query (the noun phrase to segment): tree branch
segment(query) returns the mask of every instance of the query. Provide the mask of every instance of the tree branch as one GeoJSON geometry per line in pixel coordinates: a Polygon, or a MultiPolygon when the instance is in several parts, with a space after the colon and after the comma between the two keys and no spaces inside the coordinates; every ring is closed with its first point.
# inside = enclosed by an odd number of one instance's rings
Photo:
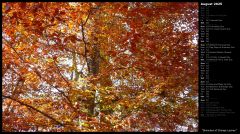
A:
{"type": "Polygon", "coordinates": [[[14,50],[14,51],[21,60],[24,61],[24,60],[19,54],[16,50],[15,48],[8,44],[8,43],[12,43],[4,38],[3,39],[7,42],[6,45],[8,46],[12,49],[14,50]]]}
{"type": "Polygon", "coordinates": [[[62,126],[64,126],[64,124],[58,121],[54,118],[47,114],[41,111],[30,105],[24,103],[20,101],[9,96],[1,95],[5,98],[7,98],[19,103],[20,104],[32,109],[38,112],[39,113],[40,113],[46,117],[52,120],[58,124],[62,126]]]}
{"type": "Polygon", "coordinates": [[[68,96],[64,93],[64,91],[59,90],[55,85],[54,87],[51,83],[47,82],[49,81],[42,77],[42,76],[36,68],[35,67],[34,71],[40,79],[44,80],[44,81],[48,83],[46,84],[50,84],[49,85],[57,90],[59,91],[57,92],[61,92],[59,93],[63,95],[63,98],[64,96],[66,100],[67,98],[68,103],[73,110],[74,108],[74,111],[79,112],[77,110],[73,105],[71,101],[68,96]]]}
{"type": "Polygon", "coordinates": [[[91,8],[88,13],[87,17],[84,23],[82,24],[85,25],[86,24],[89,18],[91,13],[91,8]]]}
{"type": "Polygon", "coordinates": [[[87,66],[88,70],[89,73],[90,71],[90,67],[87,61],[87,42],[85,40],[84,27],[83,21],[81,25],[82,29],[81,27],[83,41],[84,43],[84,55],[87,66]]]}

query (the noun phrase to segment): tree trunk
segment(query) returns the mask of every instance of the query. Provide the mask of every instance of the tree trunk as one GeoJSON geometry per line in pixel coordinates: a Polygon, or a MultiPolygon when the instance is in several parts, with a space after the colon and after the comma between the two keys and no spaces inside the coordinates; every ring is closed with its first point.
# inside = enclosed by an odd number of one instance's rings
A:
{"type": "MultiPolygon", "coordinates": [[[[88,58],[87,64],[89,65],[89,75],[93,75],[94,76],[98,75],[99,71],[100,59],[100,52],[98,44],[93,44],[92,51],[92,52],[88,58]]],[[[96,89],[94,95],[94,99],[91,101],[93,101],[90,107],[90,111],[92,115],[97,116],[99,123],[100,121],[100,103],[99,105],[100,98],[100,94],[98,89],[96,89]]],[[[93,83],[97,85],[99,84],[97,83],[93,83]]]]}

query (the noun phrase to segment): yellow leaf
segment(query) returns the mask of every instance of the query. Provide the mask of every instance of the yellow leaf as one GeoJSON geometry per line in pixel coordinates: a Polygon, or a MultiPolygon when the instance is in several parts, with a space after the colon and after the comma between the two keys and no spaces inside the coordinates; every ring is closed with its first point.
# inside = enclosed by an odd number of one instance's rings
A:
{"type": "Polygon", "coordinates": [[[23,47],[18,47],[17,50],[19,51],[21,51],[25,48],[23,47]]]}
{"type": "Polygon", "coordinates": [[[73,25],[73,21],[70,21],[68,24],[69,29],[72,30],[74,23],[73,25]]]}
{"type": "Polygon", "coordinates": [[[89,125],[89,124],[82,122],[79,124],[85,127],[88,127],[89,125]]]}
{"type": "Polygon", "coordinates": [[[51,62],[55,61],[51,58],[46,59],[47,62],[51,62]]]}

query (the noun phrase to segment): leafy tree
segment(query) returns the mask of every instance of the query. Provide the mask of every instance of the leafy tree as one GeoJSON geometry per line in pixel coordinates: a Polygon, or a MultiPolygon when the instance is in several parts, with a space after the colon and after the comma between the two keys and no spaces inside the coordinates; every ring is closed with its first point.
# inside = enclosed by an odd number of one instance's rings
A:
{"type": "Polygon", "coordinates": [[[198,3],[170,3],[162,2],[154,3],[150,2],[100,3],[50,3],[42,2],[12,3],[2,3],[2,64],[2,107],[2,127],[4,131],[122,131],[197,131],[198,113],[197,101],[198,97],[198,49],[196,41],[198,37],[198,3]]]}

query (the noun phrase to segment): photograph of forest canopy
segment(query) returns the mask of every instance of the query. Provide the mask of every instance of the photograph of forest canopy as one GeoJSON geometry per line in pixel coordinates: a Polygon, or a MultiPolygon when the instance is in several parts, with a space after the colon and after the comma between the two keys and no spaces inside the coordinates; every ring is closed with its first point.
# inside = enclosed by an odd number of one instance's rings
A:
{"type": "Polygon", "coordinates": [[[151,132],[198,131],[198,3],[190,2],[63,2],[4,2],[2,8],[2,131],[11,132],[22,132],[26,131],[37,132],[95,132],[99,131],[118,132],[151,132]]]}

